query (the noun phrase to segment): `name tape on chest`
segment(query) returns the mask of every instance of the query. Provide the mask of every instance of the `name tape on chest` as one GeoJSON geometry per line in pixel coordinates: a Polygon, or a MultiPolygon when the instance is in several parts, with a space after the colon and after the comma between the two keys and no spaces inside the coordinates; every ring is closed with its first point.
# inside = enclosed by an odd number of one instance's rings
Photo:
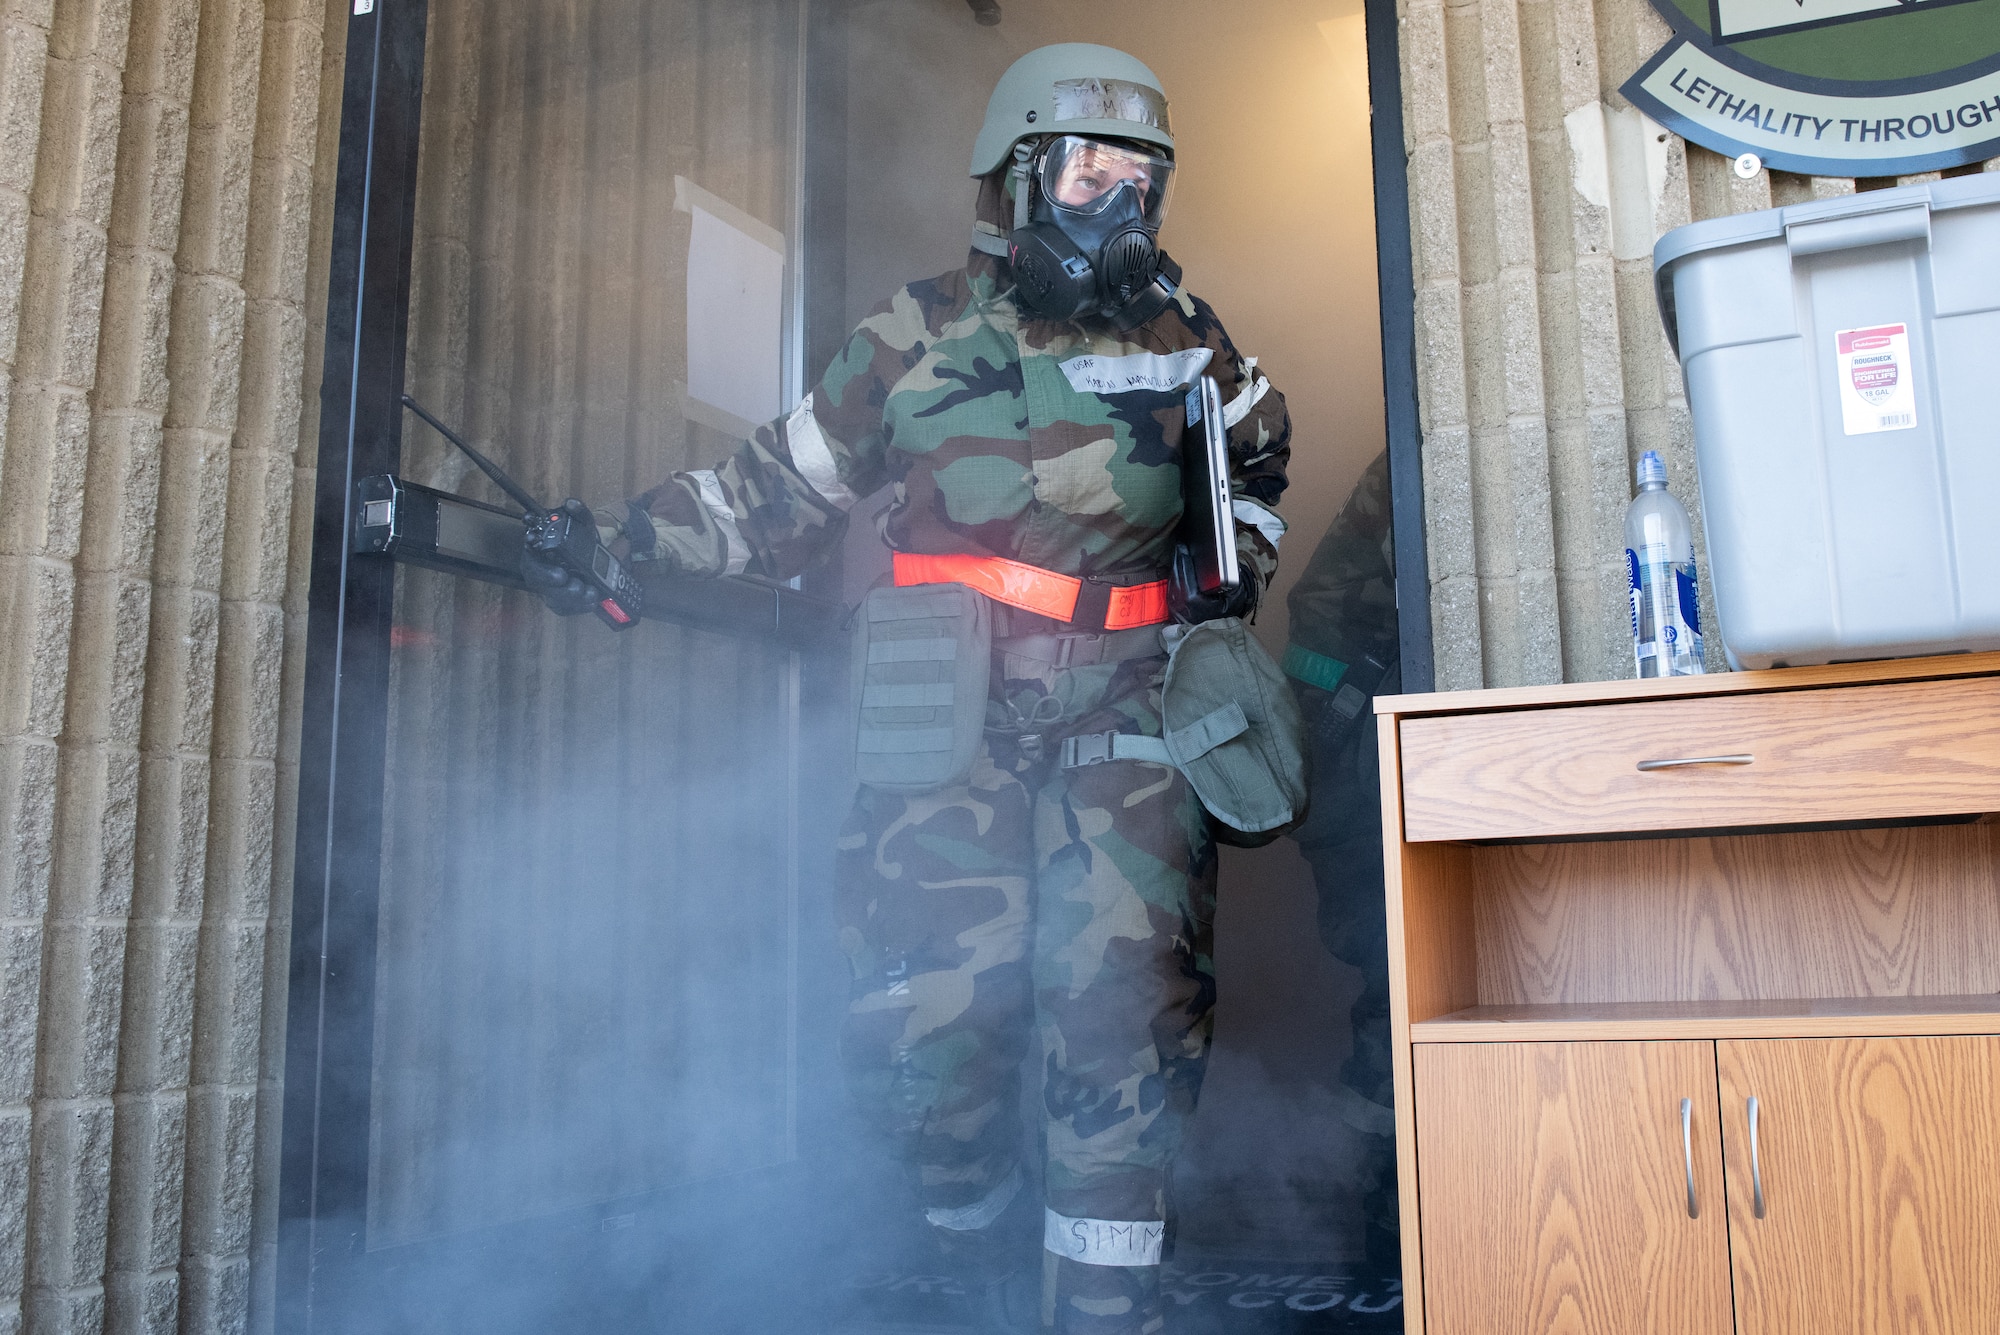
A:
{"type": "Polygon", "coordinates": [[[1214,353],[1209,348],[1191,348],[1170,354],[1136,353],[1115,357],[1084,355],[1060,363],[1060,367],[1073,389],[1079,393],[1104,395],[1141,391],[1167,392],[1186,387],[1205,370],[1214,353]]]}

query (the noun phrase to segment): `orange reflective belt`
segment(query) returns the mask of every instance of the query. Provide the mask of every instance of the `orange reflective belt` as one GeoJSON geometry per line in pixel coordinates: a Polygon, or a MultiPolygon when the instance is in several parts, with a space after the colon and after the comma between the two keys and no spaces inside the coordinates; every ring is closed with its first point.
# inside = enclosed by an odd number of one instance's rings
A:
{"type": "MultiPolygon", "coordinates": [[[[1003,558],[965,555],[926,555],[897,552],[893,554],[894,577],[897,586],[957,582],[1001,603],[1057,621],[1073,621],[1083,580],[1003,558]]],[[[1121,630],[1163,623],[1168,619],[1167,582],[1159,581],[1110,589],[1104,629],[1121,630]]]]}
{"type": "Polygon", "coordinates": [[[1169,618],[1167,581],[1154,581],[1146,584],[1113,588],[1106,618],[1106,630],[1118,630],[1166,623],[1169,618]]]}

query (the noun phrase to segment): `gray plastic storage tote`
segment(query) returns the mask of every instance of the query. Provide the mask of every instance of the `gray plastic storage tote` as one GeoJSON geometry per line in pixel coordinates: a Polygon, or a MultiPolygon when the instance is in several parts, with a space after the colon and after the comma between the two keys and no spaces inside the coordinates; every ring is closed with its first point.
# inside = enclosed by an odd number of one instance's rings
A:
{"type": "Polygon", "coordinates": [[[2000,648],[2000,173],[1988,173],[1700,222],[1669,232],[1654,249],[1656,282],[1667,330],[1686,372],[1719,632],[1732,666],[1759,667],[2000,648]]]}

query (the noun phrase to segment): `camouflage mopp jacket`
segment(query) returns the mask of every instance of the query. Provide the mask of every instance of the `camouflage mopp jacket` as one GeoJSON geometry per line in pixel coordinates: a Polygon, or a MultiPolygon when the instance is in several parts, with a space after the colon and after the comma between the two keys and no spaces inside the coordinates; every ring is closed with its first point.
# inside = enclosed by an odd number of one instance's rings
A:
{"type": "Polygon", "coordinates": [[[1104,321],[1067,325],[1022,318],[1003,262],[974,251],[967,268],[904,287],[863,319],[814,390],[788,415],[768,424],[715,469],[679,473],[637,499],[655,519],[661,558],[691,575],[750,573],[789,579],[838,546],[852,506],[885,484],[894,488],[879,525],[889,547],[904,553],[1000,556],[1066,574],[1133,582],[1165,575],[1181,510],[1181,450],[1199,447],[1200,431],[1187,425],[1187,392],[1203,373],[1216,377],[1226,408],[1239,549],[1261,586],[1271,578],[1284,525],[1274,509],[1285,486],[1291,424],[1283,400],[1251,358],[1242,357],[1207,304],[1187,293],[1142,328],[1121,334],[1104,321]]]}

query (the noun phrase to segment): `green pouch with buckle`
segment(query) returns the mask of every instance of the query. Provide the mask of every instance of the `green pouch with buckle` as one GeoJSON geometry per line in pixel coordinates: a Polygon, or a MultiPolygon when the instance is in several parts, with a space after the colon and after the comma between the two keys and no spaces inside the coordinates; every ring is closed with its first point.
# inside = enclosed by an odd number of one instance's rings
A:
{"type": "Polygon", "coordinates": [[[880,587],[870,590],[854,613],[851,687],[856,697],[856,774],[861,783],[891,792],[920,795],[967,781],[982,738],[990,672],[991,608],[986,598],[961,584],[926,584],[906,587],[880,587]]]}
{"type": "Polygon", "coordinates": [[[1162,690],[1163,740],[1175,766],[1182,771],[1217,824],[1216,837],[1226,843],[1254,847],[1270,842],[1303,822],[1308,806],[1309,772],[1302,717],[1283,673],[1237,617],[1225,617],[1189,626],[1171,626],[1161,633],[1171,653],[1162,690]]]}

